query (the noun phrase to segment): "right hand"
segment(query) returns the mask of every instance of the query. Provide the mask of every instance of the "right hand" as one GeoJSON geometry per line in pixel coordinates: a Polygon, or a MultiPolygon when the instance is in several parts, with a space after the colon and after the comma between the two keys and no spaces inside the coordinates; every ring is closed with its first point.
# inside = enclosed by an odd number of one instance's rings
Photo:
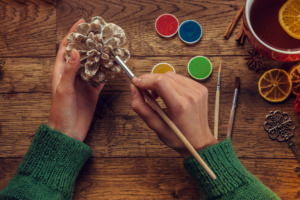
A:
{"type": "Polygon", "coordinates": [[[184,145],[167,125],[160,117],[145,101],[143,97],[137,88],[137,87],[143,90],[151,90],[152,93],[160,97],[166,105],[166,111],[168,115],[191,144],[196,150],[200,150],[211,145],[218,143],[218,141],[213,137],[208,124],[208,91],[206,87],[186,77],[170,72],[164,74],[144,74],[137,78],[133,78],[133,83],[130,87],[132,96],[132,101],[131,105],[134,110],[147,124],[150,128],[156,132],[158,136],[165,144],[174,149],[185,158],[191,155],[184,145]]]}

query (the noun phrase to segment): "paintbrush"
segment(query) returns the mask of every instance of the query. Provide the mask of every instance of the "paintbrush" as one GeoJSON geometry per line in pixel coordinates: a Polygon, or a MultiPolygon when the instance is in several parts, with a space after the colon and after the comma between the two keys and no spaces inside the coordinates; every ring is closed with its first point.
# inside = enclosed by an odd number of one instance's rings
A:
{"type": "Polygon", "coordinates": [[[229,120],[227,132],[227,138],[230,138],[231,136],[233,125],[235,113],[236,107],[236,105],[238,93],[240,86],[240,79],[241,78],[237,77],[235,79],[235,88],[233,101],[231,110],[229,120]]]}
{"type": "MultiPolygon", "coordinates": [[[[212,171],[200,156],[190,143],[177,127],[173,122],[162,109],[159,105],[152,97],[147,90],[140,90],[142,94],[154,111],[155,110],[158,114],[170,128],[178,137],[189,151],[209,175],[214,181],[216,178],[215,174],[212,171]]],[[[114,51],[110,45],[109,47],[110,52],[114,55],[115,61],[116,61],[126,73],[129,77],[131,79],[136,76],[133,73],[119,57],[114,51]]]]}
{"type": "Polygon", "coordinates": [[[218,132],[219,116],[219,108],[220,92],[220,86],[221,70],[221,63],[220,61],[218,75],[217,85],[216,94],[215,105],[215,109],[214,126],[214,136],[217,140],[218,138],[218,132]]]}

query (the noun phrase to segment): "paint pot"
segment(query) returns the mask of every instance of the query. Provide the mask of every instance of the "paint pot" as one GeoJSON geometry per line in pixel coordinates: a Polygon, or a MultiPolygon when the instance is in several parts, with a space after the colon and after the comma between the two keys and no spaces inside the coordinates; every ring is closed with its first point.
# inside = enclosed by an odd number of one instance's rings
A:
{"type": "Polygon", "coordinates": [[[212,71],[212,65],[209,59],[205,57],[201,56],[196,56],[189,61],[188,66],[188,71],[191,77],[198,80],[203,80],[209,77],[212,71]]]}
{"type": "Polygon", "coordinates": [[[170,14],[164,14],[162,15],[161,15],[156,19],[155,26],[157,32],[160,36],[165,37],[171,37],[173,36],[177,33],[179,25],[179,21],[178,20],[174,15],[170,14]]]}
{"type": "Polygon", "coordinates": [[[151,72],[152,73],[165,73],[169,71],[173,71],[175,74],[175,70],[170,64],[166,63],[158,63],[158,64],[154,66],[151,72]]]}
{"type": "Polygon", "coordinates": [[[197,22],[193,20],[186,20],[188,21],[184,21],[180,26],[178,32],[180,39],[184,42],[188,44],[193,44],[199,41],[202,36],[202,29],[201,25],[197,22]]]}

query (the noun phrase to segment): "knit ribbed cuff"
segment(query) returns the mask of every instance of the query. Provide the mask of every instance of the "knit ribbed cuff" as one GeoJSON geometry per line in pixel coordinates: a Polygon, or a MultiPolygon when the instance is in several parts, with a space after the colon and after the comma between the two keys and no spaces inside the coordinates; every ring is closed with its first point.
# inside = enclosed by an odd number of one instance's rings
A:
{"type": "Polygon", "coordinates": [[[258,181],[255,177],[248,172],[240,162],[233,150],[230,138],[219,143],[206,148],[198,152],[199,154],[215,174],[216,174],[217,178],[216,180],[212,180],[205,170],[200,166],[196,160],[192,157],[185,159],[183,163],[185,168],[196,180],[200,188],[201,197],[205,199],[216,199],[221,196],[229,193],[235,190],[236,188],[254,181],[258,181]]]}
{"type": "Polygon", "coordinates": [[[34,137],[34,139],[28,151],[18,169],[18,174],[31,177],[56,191],[61,192],[65,196],[72,195],[75,180],[80,170],[89,157],[92,155],[92,151],[90,147],[85,144],[65,135],[58,131],[51,129],[48,125],[42,124],[37,131],[34,137]]]}

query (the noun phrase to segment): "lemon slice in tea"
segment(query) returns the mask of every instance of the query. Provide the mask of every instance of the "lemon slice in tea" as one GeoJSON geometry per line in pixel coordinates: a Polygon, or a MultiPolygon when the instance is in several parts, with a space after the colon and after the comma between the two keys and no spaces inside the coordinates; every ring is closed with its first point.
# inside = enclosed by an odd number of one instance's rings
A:
{"type": "Polygon", "coordinates": [[[279,16],[279,22],[283,29],[292,37],[296,39],[300,39],[300,0],[289,0],[285,3],[284,3],[282,7],[280,8],[278,18],[279,16]]]}

